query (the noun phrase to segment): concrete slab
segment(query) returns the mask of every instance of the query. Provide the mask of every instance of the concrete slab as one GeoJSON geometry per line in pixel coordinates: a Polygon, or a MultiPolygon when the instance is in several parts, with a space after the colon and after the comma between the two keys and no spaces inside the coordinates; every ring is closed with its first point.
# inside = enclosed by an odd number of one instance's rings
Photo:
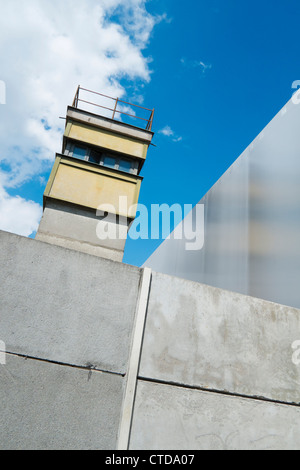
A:
{"type": "Polygon", "coordinates": [[[139,381],[137,391],[136,402],[130,444],[130,450],[241,450],[298,450],[300,446],[300,408],[298,407],[235,397],[161,384],[139,381]]]}
{"type": "Polygon", "coordinates": [[[87,450],[114,449],[116,445],[120,412],[123,393],[123,378],[119,376],[105,373],[84,370],[72,367],[58,365],[7,355],[6,365],[0,366],[0,423],[1,429],[0,450],[87,450]]]}
{"type": "Polygon", "coordinates": [[[85,366],[90,364],[100,369],[124,374],[126,373],[140,280],[140,269],[89,255],[3,232],[0,233],[0,338],[6,345],[6,351],[73,365],[85,366]]]}
{"type": "Polygon", "coordinates": [[[300,339],[300,311],[295,309],[200,284],[153,272],[150,296],[139,375],[151,379],[252,396],[259,396],[285,402],[300,403],[300,366],[295,365],[292,360],[293,352],[292,345],[294,341],[300,339]]]}

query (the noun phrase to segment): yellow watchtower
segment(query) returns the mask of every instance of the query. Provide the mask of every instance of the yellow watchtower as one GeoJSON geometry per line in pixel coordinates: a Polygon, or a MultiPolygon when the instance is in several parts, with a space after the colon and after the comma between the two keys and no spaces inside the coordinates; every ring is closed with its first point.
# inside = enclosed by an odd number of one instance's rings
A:
{"type": "Polygon", "coordinates": [[[79,87],[72,105],[67,108],[66,123],[61,154],[56,154],[55,162],[44,195],[44,213],[37,233],[36,239],[99,256],[122,261],[126,239],[130,223],[134,220],[142,179],[140,173],[146,158],[148,149],[153,137],[152,126],[154,111],[149,109],[79,87]],[[140,127],[127,122],[129,120],[140,123],[144,122],[144,126],[140,127]],[[137,117],[132,109],[137,108],[144,117],[137,117]],[[90,96],[95,97],[92,102],[90,96]]]}

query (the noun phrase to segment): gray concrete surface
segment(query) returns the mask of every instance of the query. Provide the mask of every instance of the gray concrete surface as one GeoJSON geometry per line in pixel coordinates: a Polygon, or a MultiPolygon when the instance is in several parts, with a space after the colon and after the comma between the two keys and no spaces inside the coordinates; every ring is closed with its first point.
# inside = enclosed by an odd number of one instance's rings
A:
{"type": "Polygon", "coordinates": [[[86,254],[114,261],[121,262],[124,255],[123,251],[116,250],[100,246],[92,245],[92,244],[64,237],[56,236],[51,234],[47,234],[42,232],[37,232],[36,240],[50,244],[58,246],[71,250],[79,251],[86,254]]]}
{"type": "Polygon", "coordinates": [[[72,206],[72,208],[68,205],[48,199],[35,239],[42,241],[75,250],[81,251],[85,253],[110,259],[121,262],[123,258],[129,223],[125,218],[119,218],[116,224],[116,216],[111,215],[106,217],[103,221],[96,213],[72,206]],[[108,224],[112,233],[116,233],[117,239],[100,239],[97,234],[106,233],[108,224]],[[103,229],[98,229],[102,223],[103,229]]]}
{"type": "Polygon", "coordinates": [[[0,231],[0,345],[4,346],[0,352],[0,424],[1,428],[0,449],[111,449],[126,448],[129,433],[120,431],[131,429],[130,449],[265,449],[300,449],[300,407],[293,404],[300,403],[300,366],[293,363],[293,343],[300,338],[300,314],[299,310],[157,273],[145,270],[0,231]]]}
{"type": "Polygon", "coordinates": [[[118,428],[123,392],[123,384],[124,380],[121,376],[93,371],[92,373],[86,370],[44,362],[7,355],[7,362],[5,366],[0,366],[0,400],[1,404],[0,423],[1,430],[0,439],[0,450],[85,450],[112,449],[116,447],[118,428]]]}
{"type": "Polygon", "coordinates": [[[99,258],[0,231],[0,339],[6,343],[6,351],[53,361],[82,366],[90,364],[100,369],[125,374],[127,366],[140,279],[140,269],[99,258]]]}
{"type": "Polygon", "coordinates": [[[300,450],[300,408],[262,401],[235,397],[166,385],[139,381],[138,385],[130,444],[130,450],[245,450],[300,450]]]}
{"type": "Polygon", "coordinates": [[[300,338],[300,311],[295,309],[200,284],[161,274],[153,273],[139,376],[151,379],[252,396],[264,397],[278,401],[300,403],[300,367],[292,362],[292,343],[300,338]]]}

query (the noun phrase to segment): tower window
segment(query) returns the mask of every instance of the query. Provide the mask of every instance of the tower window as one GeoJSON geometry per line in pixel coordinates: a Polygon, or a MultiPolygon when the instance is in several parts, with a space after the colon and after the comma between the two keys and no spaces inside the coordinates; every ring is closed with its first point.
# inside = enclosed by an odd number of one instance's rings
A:
{"type": "Polygon", "coordinates": [[[92,148],[86,147],[73,143],[68,143],[65,150],[65,154],[70,156],[109,168],[133,174],[138,174],[138,163],[136,160],[132,160],[120,157],[116,155],[109,154],[103,153],[92,148]]]}
{"type": "Polygon", "coordinates": [[[120,159],[119,164],[119,169],[120,171],[129,172],[131,171],[132,165],[131,161],[127,160],[120,159]]]}
{"type": "Polygon", "coordinates": [[[90,150],[88,157],[88,161],[92,162],[93,163],[100,164],[101,159],[102,155],[101,153],[93,150],[90,150]]]}
{"type": "Polygon", "coordinates": [[[79,146],[74,146],[73,152],[73,156],[82,160],[84,160],[86,156],[87,149],[83,147],[79,146]]]}
{"type": "Polygon", "coordinates": [[[116,159],[110,156],[105,156],[103,159],[103,165],[107,167],[112,168],[114,169],[116,166],[116,159]]]}

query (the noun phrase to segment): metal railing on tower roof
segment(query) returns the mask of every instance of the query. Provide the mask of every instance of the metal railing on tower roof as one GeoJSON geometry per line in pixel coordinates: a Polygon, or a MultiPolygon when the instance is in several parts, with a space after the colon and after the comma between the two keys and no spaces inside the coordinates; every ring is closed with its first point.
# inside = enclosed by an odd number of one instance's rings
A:
{"type": "MultiPolygon", "coordinates": [[[[155,109],[151,109],[124,101],[118,98],[114,98],[110,96],[100,93],[78,86],[73,102],[72,106],[78,109],[79,103],[84,103],[92,107],[94,106],[103,109],[107,111],[111,111],[112,113],[111,119],[116,119],[116,115],[124,116],[143,121],[147,123],[145,129],[151,131],[153,122],[154,113],[155,109]],[[81,92],[85,92],[87,94],[91,94],[96,95],[103,98],[114,101],[113,107],[105,106],[82,98],[81,92]],[[142,117],[138,116],[129,112],[125,112],[129,109],[124,110],[118,109],[118,104],[124,105],[127,107],[132,108],[130,107],[138,108],[144,112],[150,112],[150,118],[142,117]]],[[[141,127],[140,125],[135,127],[141,127]]]]}

